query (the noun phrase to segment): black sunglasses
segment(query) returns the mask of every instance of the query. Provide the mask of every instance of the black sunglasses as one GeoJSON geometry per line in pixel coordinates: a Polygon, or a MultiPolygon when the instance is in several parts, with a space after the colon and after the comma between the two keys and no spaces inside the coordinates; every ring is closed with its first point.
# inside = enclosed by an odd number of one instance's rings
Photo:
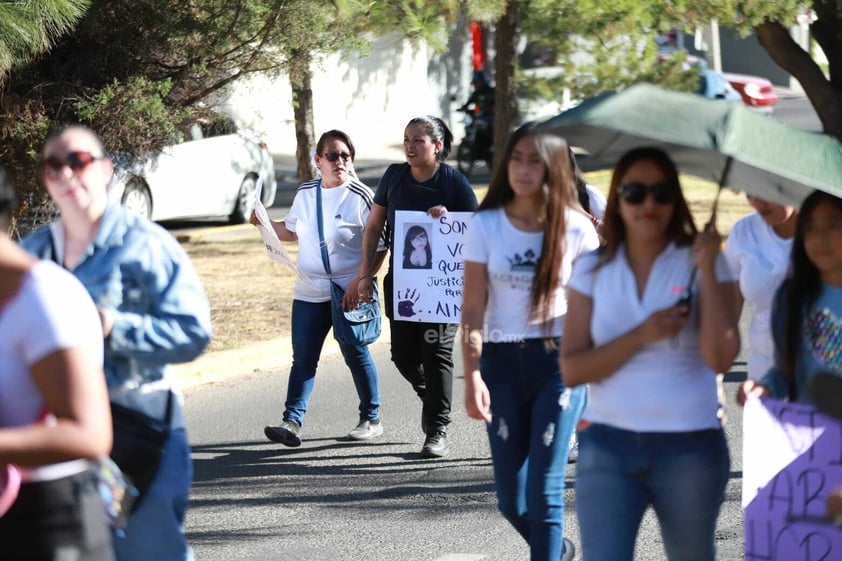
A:
{"type": "Polygon", "coordinates": [[[320,155],[324,157],[330,162],[335,162],[341,157],[344,162],[348,162],[351,158],[351,154],[344,152],[338,153],[340,152],[327,152],[320,155]]]}
{"type": "Polygon", "coordinates": [[[94,156],[91,152],[83,151],[75,151],[67,154],[64,159],[54,156],[50,156],[39,162],[39,167],[49,175],[53,177],[59,177],[65,166],[70,168],[74,173],[83,170],[92,163],[106,158],[106,156],[94,156]]]}
{"type": "Polygon", "coordinates": [[[676,190],[670,182],[664,181],[649,186],[636,182],[626,184],[619,187],[618,192],[627,203],[635,205],[643,203],[647,195],[651,193],[656,203],[664,205],[674,202],[676,195],[676,190]]]}

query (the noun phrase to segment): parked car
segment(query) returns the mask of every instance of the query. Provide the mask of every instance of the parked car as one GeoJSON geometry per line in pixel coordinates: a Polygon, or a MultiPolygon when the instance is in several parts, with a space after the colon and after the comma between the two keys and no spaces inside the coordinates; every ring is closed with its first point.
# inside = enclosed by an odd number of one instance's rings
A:
{"type": "Polygon", "coordinates": [[[273,203],[277,186],[273,159],[266,146],[248,131],[238,131],[231,121],[209,124],[195,123],[188,132],[185,141],[165,147],[158,153],[145,158],[132,158],[124,154],[115,155],[115,172],[110,188],[110,199],[119,202],[131,211],[155,221],[182,219],[226,217],[233,224],[247,221],[253,208],[258,181],[262,180],[262,203],[268,207],[273,203]]]}
{"type": "Polygon", "coordinates": [[[744,104],[759,111],[764,112],[771,113],[779,98],[773,87],[772,83],[768,79],[756,76],[731,73],[724,73],[723,76],[740,95],[744,104]]]}
{"type": "Polygon", "coordinates": [[[741,101],[741,97],[739,93],[728,81],[722,73],[707,69],[699,70],[699,86],[697,93],[707,98],[716,99],[732,102],[737,102],[741,101]]]}

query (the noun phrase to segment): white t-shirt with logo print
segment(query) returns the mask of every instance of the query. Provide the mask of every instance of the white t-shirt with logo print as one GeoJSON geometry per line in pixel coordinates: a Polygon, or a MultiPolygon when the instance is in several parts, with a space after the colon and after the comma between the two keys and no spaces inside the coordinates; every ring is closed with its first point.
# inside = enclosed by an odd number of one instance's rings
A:
{"type": "Polygon", "coordinates": [[[567,225],[564,243],[559,285],[553,299],[552,325],[545,331],[542,319],[531,317],[531,290],[536,266],[541,254],[544,233],[518,230],[509,220],[503,208],[476,212],[465,235],[463,254],[464,261],[485,264],[488,272],[488,301],[486,307],[483,340],[487,342],[514,342],[527,339],[562,336],[563,319],[567,309],[566,284],[572,270],[572,263],[577,257],[598,247],[599,241],[596,231],[588,218],[582,214],[568,209],[565,215],[567,225]]]}
{"type": "MultiPolygon", "coordinates": [[[[322,188],[319,178],[300,184],[289,212],[284,219],[287,230],[297,233],[299,250],[297,259],[298,275],[294,288],[294,299],[310,302],[326,302],[331,300],[330,280],[322,260],[318,230],[316,192],[321,189],[324,233],[333,280],[344,289],[358,272],[362,256],[363,231],[371,208],[373,193],[371,189],[356,179],[351,178],[342,185],[331,188],[322,188]]],[[[385,250],[385,241],[381,238],[378,250],[385,250]]]]}

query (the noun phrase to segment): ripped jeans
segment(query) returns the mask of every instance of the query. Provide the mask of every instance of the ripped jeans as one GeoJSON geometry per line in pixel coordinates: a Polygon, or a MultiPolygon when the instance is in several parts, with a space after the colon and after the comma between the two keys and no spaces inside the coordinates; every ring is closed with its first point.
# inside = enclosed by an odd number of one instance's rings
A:
{"type": "Polygon", "coordinates": [[[564,507],[563,501],[569,442],[586,402],[586,386],[566,389],[561,379],[558,349],[547,350],[542,339],[530,339],[520,343],[483,343],[480,365],[482,377],[490,392],[492,420],[487,426],[494,471],[499,510],[529,544],[531,561],[556,561],[561,557],[564,507]]]}

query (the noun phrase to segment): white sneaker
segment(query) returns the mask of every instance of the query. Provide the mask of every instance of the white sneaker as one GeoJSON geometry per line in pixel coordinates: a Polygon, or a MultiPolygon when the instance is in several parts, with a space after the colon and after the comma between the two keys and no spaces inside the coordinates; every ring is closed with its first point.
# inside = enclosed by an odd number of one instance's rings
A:
{"type": "Polygon", "coordinates": [[[361,441],[367,441],[382,435],[384,432],[383,426],[379,420],[369,421],[371,420],[361,420],[355,428],[351,430],[347,437],[352,440],[361,441]]]}
{"type": "Polygon", "coordinates": [[[573,433],[569,442],[568,451],[568,463],[573,463],[577,461],[578,457],[578,442],[576,432],[573,433]]]}

